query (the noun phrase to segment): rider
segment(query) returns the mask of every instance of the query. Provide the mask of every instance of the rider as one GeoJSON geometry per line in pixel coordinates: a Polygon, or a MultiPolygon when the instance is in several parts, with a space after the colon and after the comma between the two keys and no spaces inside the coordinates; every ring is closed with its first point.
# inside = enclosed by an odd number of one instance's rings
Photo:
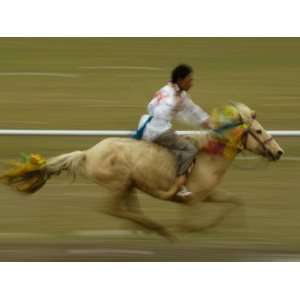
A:
{"type": "Polygon", "coordinates": [[[191,67],[182,63],[174,69],[171,74],[171,81],[165,86],[158,91],[148,105],[148,111],[149,115],[144,115],[141,119],[135,138],[153,142],[169,149],[176,156],[177,168],[176,172],[178,181],[181,186],[176,195],[183,197],[191,195],[191,193],[185,186],[186,179],[192,168],[197,154],[199,150],[194,143],[186,139],[179,137],[172,128],[171,120],[175,119],[207,128],[211,128],[209,115],[201,108],[192,101],[187,92],[192,86],[193,76],[193,71],[191,67]]]}

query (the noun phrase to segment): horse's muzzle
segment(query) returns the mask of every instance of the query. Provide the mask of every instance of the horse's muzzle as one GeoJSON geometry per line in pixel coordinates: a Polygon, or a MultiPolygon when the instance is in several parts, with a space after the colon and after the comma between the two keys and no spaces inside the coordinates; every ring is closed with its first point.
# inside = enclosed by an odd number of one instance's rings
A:
{"type": "Polygon", "coordinates": [[[283,154],[284,152],[281,150],[277,151],[277,152],[275,156],[275,160],[279,160],[283,154]]]}
{"type": "Polygon", "coordinates": [[[266,153],[266,157],[271,161],[278,161],[284,153],[282,150],[279,150],[275,153],[271,153],[273,152],[269,151],[266,153]]]}

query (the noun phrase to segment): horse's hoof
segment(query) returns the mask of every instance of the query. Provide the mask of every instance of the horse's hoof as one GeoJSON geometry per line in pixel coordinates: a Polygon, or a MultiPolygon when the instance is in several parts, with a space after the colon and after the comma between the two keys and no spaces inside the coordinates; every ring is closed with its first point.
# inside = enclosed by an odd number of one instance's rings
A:
{"type": "Polygon", "coordinates": [[[172,242],[176,242],[178,240],[176,236],[170,232],[165,229],[163,229],[158,232],[158,233],[169,241],[172,242]]]}
{"type": "Polygon", "coordinates": [[[240,207],[244,205],[244,204],[241,200],[237,198],[233,198],[232,201],[232,202],[235,206],[240,207]]]}
{"type": "Polygon", "coordinates": [[[198,232],[202,231],[202,232],[210,228],[210,226],[201,226],[185,224],[183,226],[182,224],[179,228],[180,231],[186,233],[191,233],[198,232]]]}

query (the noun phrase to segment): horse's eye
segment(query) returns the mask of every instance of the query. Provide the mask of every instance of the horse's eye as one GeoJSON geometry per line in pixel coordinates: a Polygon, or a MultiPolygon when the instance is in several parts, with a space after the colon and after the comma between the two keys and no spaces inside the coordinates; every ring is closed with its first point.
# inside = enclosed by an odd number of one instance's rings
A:
{"type": "Polygon", "coordinates": [[[262,130],[256,130],[257,135],[258,134],[262,134],[262,130]]]}

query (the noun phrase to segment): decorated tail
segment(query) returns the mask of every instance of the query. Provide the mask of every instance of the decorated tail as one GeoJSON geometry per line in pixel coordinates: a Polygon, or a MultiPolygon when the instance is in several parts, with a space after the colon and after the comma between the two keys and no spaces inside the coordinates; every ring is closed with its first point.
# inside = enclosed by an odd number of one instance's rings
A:
{"type": "Polygon", "coordinates": [[[10,162],[10,168],[0,175],[0,181],[16,189],[17,191],[25,193],[33,193],[39,190],[47,181],[52,175],[59,175],[63,170],[67,171],[75,178],[80,169],[85,158],[84,152],[80,151],[73,152],[57,156],[49,159],[48,161],[39,154],[29,154],[31,155],[21,154],[21,161],[14,161],[10,162]]]}

